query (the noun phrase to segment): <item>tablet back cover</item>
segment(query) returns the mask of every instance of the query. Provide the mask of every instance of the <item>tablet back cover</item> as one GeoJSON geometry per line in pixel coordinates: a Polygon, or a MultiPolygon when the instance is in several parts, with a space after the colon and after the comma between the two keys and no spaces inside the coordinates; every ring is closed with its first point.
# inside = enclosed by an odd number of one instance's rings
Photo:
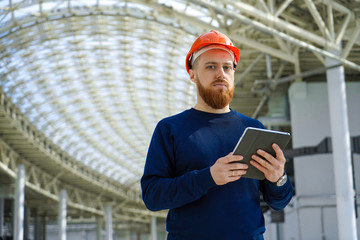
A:
{"type": "Polygon", "coordinates": [[[265,179],[264,174],[250,164],[251,156],[256,153],[257,149],[261,149],[275,156],[275,152],[272,147],[273,142],[274,143],[278,144],[283,151],[291,138],[290,134],[285,132],[275,131],[271,130],[248,127],[240,138],[233,152],[234,155],[241,155],[245,158],[238,162],[248,164],[249,167],[246,174],[241,177],[253,178],[261,180],[265,179]]]}

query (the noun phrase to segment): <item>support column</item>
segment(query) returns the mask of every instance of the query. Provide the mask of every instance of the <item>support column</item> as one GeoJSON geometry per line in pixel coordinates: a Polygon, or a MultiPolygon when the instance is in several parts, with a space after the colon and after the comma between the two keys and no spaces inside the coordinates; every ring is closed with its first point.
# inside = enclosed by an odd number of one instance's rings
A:
{"type": "Polygon", "coordinates": [[[4,210],[5,212],[4,205],[4,198],[2,197],[0,197],[0,237],[4,238],[3,237],[3,235],[4,229],[3,231],[4,221],[4,210]]]}
{"type": "Polygon", "coordinates": [[[273,75],[272,70],[271,58],[270,55],[266,54],[266,63],[267,75],[267,79],[269,80],[271,79],[273,75]]]}
{"type": "Polygon", "coordinates": [[[113,228],[112,217],[112,207],[111,205],[107,205],[106,208],[106,222],[105,220],[106,228],[106,240],[113,240],[113,230],[112,226],[113,228]]]}
{"type": "Polygon", "coordinates": [[[152,217],[151,226],[151,240],[157,240],[157,221],[156,217],[152,217]]]}
{"type": "MultiPolygon", "coordinates": [[[[342,66],[336,68],[328,69],[326,73],[327,77],[329,104],[332,141],[334,171],[335,177],[335,185],[336,195],[337,211],[338,233],[339,239],[357,239],[357,234],[355,214],[354,203],[354,196],[353,177],[351,161],[351,151],[349,127],[347,108],[346,93],[344,74],[344,67],[342,66]]],[[[340,62],[330,58],[326,58],[326,66],[329,67],[340,63],[340,62]]]]}
{"type": "Polygon", "coordinates": [[[100,240],[102,239],[101,235],[102,229],[102,223],[100,218],[96,218],[97,226],[97,238],[95,239],[100,240]]]}
{"type": "Polygon", "coordinates": [[[126,230],[126,238],[124,239],[128,240],[131,240],[131,229],[127,229],[129,230],[126,230]]]}
{"type": "Polygon", "coordinates": [[[41,225],[39,216],[38,209],[34,209],[34,233],[33,231],[34,235],[33,234],[34,238],[34,239],[39,240],[41,240],[40,233],[41,226],[39,225],[41,225]]]}
{"type": "Polygon", "coordinates": [[[24,165],[19,165],[17,175],[15,190],[14,219],[14,240],[23,240],[24,236],[24,212],[25,190],[25,170],[24,165]]]}
{"type": "Polygon", "coordinates": [[[42,216],[42,230],[41,228],[42,234],[42,240],[46,240],[46,231],[47,223],[46,212],[44,212],[42,216]]]}
{"type": "Polygon", "coordinates": [[[29,238],[29,223],[30,213],[30,209],[27,207],[25,207],[24,212],[25,216],[24,214],[24,240],[28,240],[29,238]]]}
{"type": "Polygon", "coordinates": [[[60,193],[59,200],[59,211],[58,218],[59,236],[59,240],[66,240],[66,232],[67,222],[66,218],[67,214],[67,193],[65,189],[62,189],[60,193]]]}

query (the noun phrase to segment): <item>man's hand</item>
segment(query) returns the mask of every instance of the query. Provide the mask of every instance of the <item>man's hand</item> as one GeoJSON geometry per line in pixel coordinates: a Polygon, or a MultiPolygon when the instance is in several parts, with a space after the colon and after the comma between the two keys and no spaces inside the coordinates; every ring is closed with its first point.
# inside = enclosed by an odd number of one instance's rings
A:
{"type": "Polygon", "coordinates": [[[241,176],[245,174],[248,167],[248,165],[243,163],[230,163],[236,161],[240,161],[244,158],[243,157],[239,155],[233,155],[231,151],[228,155],[218,159],[213,166],[210,167],[210,169],[211,175],[214,181],[217,185],[223,185],[227,183],[235,181],[241,178],[241,176]]]}
{"type": "Polygon", "coordinates": [[[267,180],[271,182],[275,182],[279,180],[282,175],[283,177],[286,160],[283,153],[283,152],[280,147],[276,144],[274,143],[272,146],[275,151],[276,155],[276,157],[274,157],[270,154],[264,151],[259,149],[257,152],[258,155],[252,155],[252,159],[254,159],[250,161],[251,164],[262,172],[263,172],[267,180]]]}

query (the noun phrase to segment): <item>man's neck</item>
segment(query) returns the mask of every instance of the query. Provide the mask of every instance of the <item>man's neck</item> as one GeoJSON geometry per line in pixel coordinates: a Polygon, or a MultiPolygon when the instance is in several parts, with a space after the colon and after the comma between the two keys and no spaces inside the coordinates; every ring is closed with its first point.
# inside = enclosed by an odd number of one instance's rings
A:
{"type": "Polygon", "coordinates": [[[214,113],[225,113],[230,112],[230,108],[229,105],[228,105],[221,109],[215,109],[211,107],[205,103],[202,103],[198,102],[194,107],[194,109],[205,112],[214,113]]]}

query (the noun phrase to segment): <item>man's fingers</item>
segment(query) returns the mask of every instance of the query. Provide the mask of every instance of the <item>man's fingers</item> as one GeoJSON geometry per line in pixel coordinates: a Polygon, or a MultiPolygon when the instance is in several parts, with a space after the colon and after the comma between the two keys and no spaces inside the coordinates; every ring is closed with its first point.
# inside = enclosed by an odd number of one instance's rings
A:
{"type": "Polygon", "coordinates": [[[217,161],[221,163],[226,164],[233,162],[240,161],[243,159],[243,156],[239,155],[233,155],[231,151],[229,154],[223,157],[218,159],[217,161]]]}
{"type": "MultiPolygon", "coordinates": [[[[272,161],[267,159],[263,159],[265,158],[265,156],[261,154],[264,158],[261,157],[254,154],[253,156],[252,154],[252,159],[260,165],[266,168],[267,168],[271,167],[272,161]]],[[[261,150],[257,152],[260,156],[260,151],[265,152],[261,150]]],[[[270,154],[266,153],[264,153],[270,155],[272,159],[272,156],[270,154]]]]}
{"type": "Polygon", "coordinates": [[[214,181],[217,185],[221,185],[238,180],[241,176],[245,174],[248,167],[248,165],[240,162],[243,158],[243,156],[239,155],[233,155],[232,152],[227,155],[223,157],[218,159],[213,166],[210,167],[210,172],[212,177],[214,181]]]}
{"type": "Polygon", "coordinates": [[[234,155],[231,153],[225,157],[229,172],[230,171],[246,169],[248,168],[248,165],[244,163],[241,163],[241,161],[243,158],[243,156],[239,155],[234,155]]]}
{"type": "Polygon", "coordinates": [[[244,170],[246,170],[248,168],[248,164],[242,163],[230,163],[229,166],[229,171],[244,170]]]}
{"type": "Polygon", "coordinates": [[[236,161],[241,161],[243,158],[243,156],[239,155],[233,155],[233,153],[231,152],[223,158],[223,163],[230,163],[236,161]]]}
{"type": "Polygon", "coordinates": [[[276,155],[276,157],[275,157],[268,153],[260,149],[255,152],[259,155],[254,154],[253,156],[252,154],[252,159],[250,162],[253,166],[263,172],[265,176],[269,181],[273,182],[280,178],[284,173],[284,168],[286,161],[286,160],[281,149],[277,144],[273,144],[272,146],[275,151],[276,155]]]}
{"type": "Polygon", "coordinates": [[[235,178],[240,177],[245,174],[246,174],[247,171],[245,170],[234,170],[230,171],[230,176],[228,177],[235,178]]]}
{"type": "MultiPolygon", "coordinates": [[[[258,149],[256,153],[265,159],[269,162],[273,162],[272,161],[274,157],[270,154],[261,149],[258,149]]],[[[255,155],[252,156],[252,158],[254,158],[253,156],[257,156],[255,155]]]]}
{"type": "Polygon", "coordinates": [[[276,158],[279,159],[284,159],[282,160],[286,161],[284,154],[282,150],[278,145],[274,143],[272,146],[276,154],[276,158]]]}

